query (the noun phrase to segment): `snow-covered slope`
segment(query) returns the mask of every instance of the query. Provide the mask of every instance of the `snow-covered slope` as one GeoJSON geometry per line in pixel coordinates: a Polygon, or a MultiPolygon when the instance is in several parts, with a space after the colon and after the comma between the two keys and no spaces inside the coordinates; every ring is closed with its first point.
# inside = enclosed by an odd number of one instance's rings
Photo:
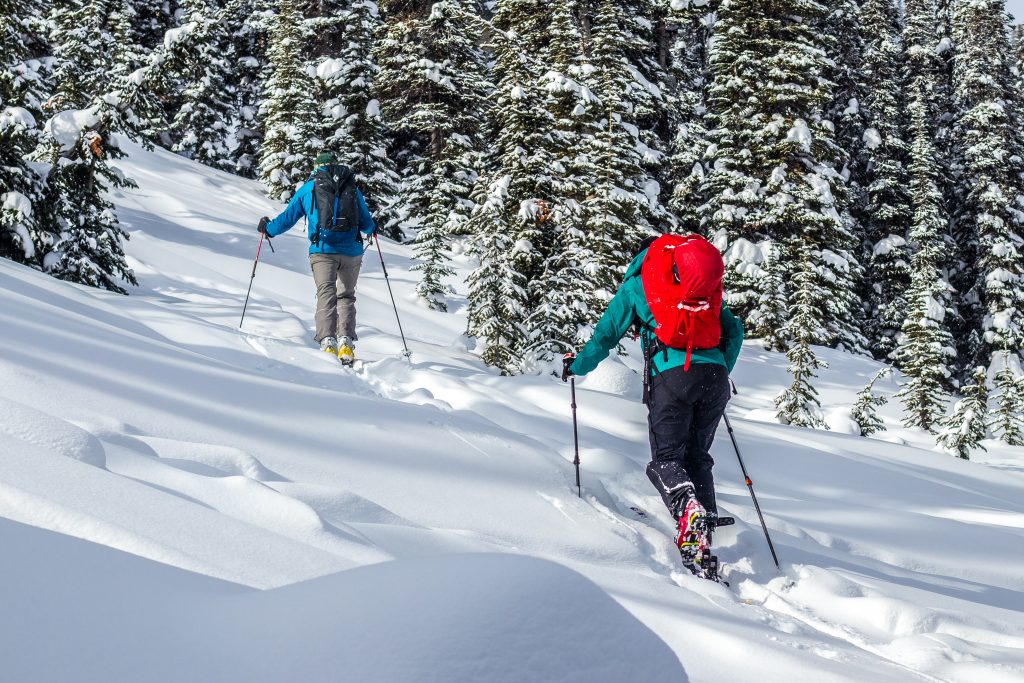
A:
{"type": "MultiPolygon", "coordinates": [[[[742,392],[729,409],[786,575],[777,576],[724,429],[714,449],[720,506],[738,522],[716,537],[731,589],[682,574],[671,540],[671,526],[642,470],[649,453],[635,355],[608,362],[579,385],[584,498],[575,497],[568,389],[552,376],[502,378],[478,362],[464,334],[463,262],[448,315],[430,311],[416,301],[409,248],[383,243],[413,361],[405,363],[378,256],[367,254],[359,289],[360,353],[369,362],[360,372],[343,371],[311,342],[313,288],[301,229],[283,236],[263,253],[243,331],[237,325],[254,255],[258,217],[276,210],[257,186],[166,154],[135,149],[123,168],[141,188],[114,198],[133,239],[126,247],[142,286],[127,298],[74,286],[0,260],[0,497],[0,599],[0,670],[12,680],[709,681],[1019,681],[1024,679],[1024,459],[1019,449],[991,450],[984,465],[929,451],[927,436],[900,430],[892,410],[885,440],[784,427],[769,421],[771,400],[785,381],[785,359],[748,345],[735,376],[742,392]]],[[[838,427],[854,394],[879,367],[874,362],[821,350],[829,364],[818,387],[838,427]]]]}

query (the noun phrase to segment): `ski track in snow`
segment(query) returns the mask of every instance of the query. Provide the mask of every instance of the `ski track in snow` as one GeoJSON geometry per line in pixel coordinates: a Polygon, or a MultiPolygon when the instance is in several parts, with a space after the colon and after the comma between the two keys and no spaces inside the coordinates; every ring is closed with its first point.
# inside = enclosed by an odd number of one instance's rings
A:
{"type": "MultiPolygon", "coordinates": [[[[672,542],[673,525],[642,472],[649,456],[635,350],[578,381],[583,497],[576,496],[567,388],[550,375],[502,378],[479,362],[464,343],[464,317],[433,312],[416,300],[409,248],[388,243],[386,259],[414,359],[404,362],[377,256],[367,254],[359,287],[361,369],[344,371],[312,343],[313,292],[301,223],[262,254],[243,330],[237,328],[261,216],[277,210],[253,184],[203,168],[172,155],[133,148],[125,167],[141,189],[114,197],[132,237],[126,248],[143,287],[126,298],[68,285],[2,261],[0,271],[8,302],[0,312],[0,517],[84,539],[235,584],[270,590],[359,567],[469,553],[525,554],[555,562],[588,578],[667,644],[683,667],[665,680],[856,681],[1024,681],[1024,451],[993,448],[991,467],[936,454],[925,436],[900,429],[895,409],[882,410],[891,437],[908,444],[790,428],[769,422],[771,400],[785,380],[785,359],[748,345],[735,376],[743,391],[729,409],[786,575],[776,574],[724,428],[714,448],[720,508],[737,522],[716,532],[716,544],[731,590],[684,575],[672,542]]],[[[829,363],[819,387],[825,409],[842,410],[879,366],[871,361],[822,350],[829,363]]],[[[891,394],[897,386],[888,378],[878,388],[891,394]]]]}

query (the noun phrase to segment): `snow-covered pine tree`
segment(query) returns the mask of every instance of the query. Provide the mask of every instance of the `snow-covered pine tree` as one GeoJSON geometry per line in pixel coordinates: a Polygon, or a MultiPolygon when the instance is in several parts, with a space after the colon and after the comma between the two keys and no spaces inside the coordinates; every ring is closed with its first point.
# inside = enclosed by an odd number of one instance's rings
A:
{"type": "Polygon", "coordinates": [[[404,184],[398,203],[399,223],[396,230],[419,229],[432,213],[435,226],[445,221],[449,212],[466,197],[450,198],[434,207],[430,200],[445,199],[432,191],[433,165],[446,149],[455,153],[457,146],[446,144],[454,136],[463,136],[477,144],[480,108],[490,91],[484,76],[486,61],[476,41],[480,31],[480,3],[476,0],[444,0],[433,3],[410,3],[405,0],[383,0],[380,5],[384,20],[374,52],[379,68],[373,91],[381,103],[384,119],[389,122],[394,135],[392,145],[404,184]]]}
{"type": "Polygon", "coordinates": [[[381,105],[372,92],[377,70],[373,57],[373,44],[381,22],[376,3],[369,0],[359,0],[343,4],[336,11],[340,21],[334,50],[317,64],[317,72],[325,90],[322,117],[326,147],[336,152],[342,162],[354,170],[365,198],[379,228],[383,234],[398,238],[396,230],[397,216],[393,208],[399,189],[399,181],[394,162],[388,155],[386,126],[381,116],[381,105]]]}
{"type": "Polygon", "coordinates": [[[894,349],[907,308],[905,293],[910,284],[910,257],[906,239],[912,211],[907,191],[907,146],[904,136],[905,125],[899,11],[894,0],[864,0],[859,7],[858,24],[863,50],[858,82],[858,104],[865,127],[862,134],[862,144],[851,161],[851,176],[863,193],[853,212],[863,231],[863,256],[866,269],[865,286],[860,289],[867,311],[865,331],[871,352],[879,359],[887,359],[894,349]]]}
{"type": "Polygon", "coordinates": [[[106,157],[117,158],[123,156],[105,129],[87,131],[83,136],[74,139],[70,148],[52,142],[47,159],[54,165],[46,179],[47,185],[43,196],[51,229],[56,235],[43,260],[44,270],[57,278],[125,294],[127,290],[120,283],[138,284],[127,264],[121,243],[129,237],[117,220],[113,203],[104,196],[112,188],[135,187],[133,183],[107,164],[106,157]]]}
{"type": "Polygon", "coordinates": [[[727,299],[769,348],[786,348],[784,310],[796,304],[788,286],[784,290],[776,285],[791,282],[792,264],[783,259],[766,260],[774,242],[792,250],[794,236],[809,243],[817,269],[814,276],[825,294],[820,309],[811,314],[817,319],[811,343],[862,349],[854,287],[860,271],[855,242],[845,212],[845,182],[836,169],[845,157],[834,141],[834,126],[822,115],[831,98],[831,82],[827,80],[831,39],[817,30],[826,15],[824,6],[813,0],[787,0],[767,6],[754,0],[734,0],[721,7],[710,53],[712,82],[708,99],[712,151],[702,189],[709,201],[701,210],[708,232],[725,255],[727,299]],[[767,267],[783,269],[781,274],[768,273],[767,267]]]}
{"type": "Polygon", "coordinates": [[[223,170],[233,170],[235,163],[230,150],[233,121],[236,117],[236,94],[233,87],[231,70],[238,62],[234,49],[233,33],[240,27],[235,17],[223,15],[206,0],[181,0],[184,26],[203,27],[204,40],[192,41],[183,56],[177,75],[184,83],[180,95],[181,103],[171,123],[172,137],[175,141],[172,150],[206,165],[223,170]]]}
{"type": "Polygon", "coordinates": [[[572,0],[554,0],[551,10],[550,41],[543,58],[550,70],[541,77],[541,86],[547,93],[545,107],[553,117],[546,158],[547,167],[544,185],[545,204],[541,217],[550,236],[550,244],[540,277],[531,282],[531,297],[537,303],[527,323],[532,354],[543,362],[577,348],[584,342],[583,326],[597,321],[607,298],[599,296],[600,291],[607,292],[607,279],[616,277],[610,271],[608,258],[619,246],[605,243],[606,234],[585,222],[584,204],[592,193],[599,172],[591,152],[594,137],[600,134],[600,120],[604,115],[603,105],[586,84],[586,79],[593,74],[593,68],[582,52],[582,36],[574,19],[572,0]]]}
{"type": "Polygon", "coordinates": [[[814,371],[827,365],[817,357],[811,345],[822,335],[818,313],[824,304],[823,297],[828,295],[818,284],[818,265],[815,251],[809,241],[793,239],[795,248],[786,254],[795,257],[792,278],[792,303],[789,310],[789,319],[783,332],[790,341],[786,356],[790,363],[788,370],[793,378],[792,384],[781,392],[775,401],[780,422],[790,425],[821,428],[826,426],[820,412],[820,403],[817,392],[811,382],[816,376],[814,371]]]}
{"type": "Polygon", "coordinates": [[[965,300],[972,305],[962,307],[968,326],[980,331],[980,345],[960,349],[965,362],[993,367],[1000,354],[1019,354],[1024,345],[1024,259],[1021,252],[1024,221],[1021,174],[1024,169],[1024,151],[1016,113],[1022,97],[1012,89],[1009,20],[1003,0],[964,0],[954,6],[955,65],[954,78],[956,117],[954,126],[960,155],[961,172],[956,223],[958,240],[969,241],[972,248],[967,250],[977,268],[973,281],[959,280],[965,300]]]}
{"type": "Polygon", "coordinates": [[[478,181],[473,196],[475,207],[468,225],[472,235],[471,252],[480,262],[469,278],[468,334],[482,341],[481,358],[507,374],[520,373],[530,339],[525,323],[534,308],[528,283],[541,276],[546,256],[546,236],[538,189],[547,173],[548,135],[553,126],[552,115],[544,108],[545,94],[538,86],[540,71],[536,56],[545,52],[548,14],[545,0],[497,0],[493,22],[499,32],[494,35],[493,80],[498,84],[489,110],[495,137],[491,144],[491,170],[478,181]]]}
{"type": "Polygon", "coordinates": [[[636,140],[639,163],[636,170],[637,187],[649,197],[649,207],[645,207],[645,219],[663,230],[673,227],[675,219],[661,202],[670,198],[673,189],[666,151],[671,147],[674,131],[671,126],[673,116],[671,99],[668,95],[670,77],[668,71],[670,58],[665,34],[670,6],[662,0],[587,0],[579,3],[583,24],[588,25],[584,32],[585,53],[600,71],[599,41],[604,40],[613,45],[626,69],[626,73],[616,79],[626,87],[620,96],[622,124],[636,140]],[[599,37],[602,25],[608,26],[610,21],[601,19],[602,12],[615,19],[615,25],[603,38],[599,37]]]}
{"type": "Polygon", "coordinates": [[[35,155],[50,164],[39,216],[46,238],[40,253],[44,270],[59,278],[126,294],[121,283],[136,284],[133,273],[127,266],[121,241],[129,237],[117,221],[113,205],[104,195],[108,189],[135,185],[108,164],[108,160],[123,157],[110,126],[123,130],[135,120],[130,110],[124,108],[117,86],[127,83],[127,79],[113,80],[110,75],[127,69],[116,61],[119,55],[131,55],[118,47],[115,34],[124,30],[125,17],[102,0],[74,0],[53,8],[51,16],[55,68],[53,80],[54,94],[46,104],[56,112],[46,124],[46,135],[35,155]]]}
{"type": "Polygon", "coordinates": [[[429,105],[418,105],[423,111],[435,110],[424,122],[430,124],[428,153],[418,165],[423,176],[411,179],[400,201],[403,212],[422,211],[415,252],[422,261],[417,267],[423,275],[417,291],[435,307],[444,308],[441,280],[450,273],[448,246],[453,235],[466,234],[466,225],[471,207],[470,196],[482,163],[483,138],[479,115],[493,87],[486,81],[486,58],[471,36],[480,28],[480,6],[476,0],[443,0],[434,4],[421,28],[430,40],[424,42],[425,53],[420,63],[435,71],[429,76],[434,82],[433,88],[442,94],[432,94],[429,105]]]}
{"type": "Polygon", "coordinates": [[[675,37],[671,52],[671,71],[675,86],[672,124],[674,131],[667,169],[670,179],[672,194],[668,205],[686,231],[697,231],[702,222],[700,208],[707,200],[700,194],[705,174],[704,157],[708,144],[705,117],[707,109],[705,99],[709,80],[707,48],[715,15],[709,4],[696,5],[688,2],[674,4],[671,18],[675,25],[675,37]]]}
{"type": "Polygon", "coordinates": [[[856,0],[833,0],[827,4],[827,14],[822,23],[822,29],[831,39],[830,58],[826,76],[832,83],[832,100],[826,109],[825,116],[835,127],[834,139],[837,145],[843,149],[846,155],[846,164],[839,169],[847,182],[847,208],[854,220],[854,229],[859,240],[863,242],[863,227],[860,220],[864,213],[866,201],[866,189],[863,183],[863,175],[858,167],[866,142],[864,134],[868,127],[861,104],[862,91],[861,82],[864,65],[865,42],[862,33],[858,30],[860,19],[856,0]]]}
{"type": "Polygon", "coordinates": [[[995,359],[999,364],[994,376],[995,406],[991,413],[989,423],[994,433],[1004,442],[1013,446],[1024,445],[1024,373],[1021,372],[1019,355],[1005,352],[995,359]]]}
{"type": "MultiPolygon", "coordinates": [[[[656,232],[655,224],[663,229],[670,227],[667,210],[660,204],[657,182],[643,166],[647,145],[641,138],[636,124],[637,104],[630,95],[641,87],[628,59],[629,34],[621,25],[616,7],[612,0],[600,0],[594,23],[590,60],[593,66],[592,89],[601,102],[603,115],[593,135],[589,135],[589,154],[596,172],[595,183],[590,197],[584,201],[583,211],[595,254],[600,259],[587,267],[593,272],[589,279],[607,302],[621,281],[621,274],[635,246],[645,237],[656,232]]],[[[599,316],[604,306],[594,312],[599,316]]]]}
{"type": "Polygon", "coordinates": [[[988,399],[987,372],[985,367],[979,366],[974,369],[970,380],[961,390],[962,397],[955,405],[952,411],[942,422],[942,428],[937,438],[937,444],[946,452],[968,460],[972,451],[978,448],[986,450],[981,441],[986,438],[988,429],[986,420],[988,399]]]}
{"type": "MultiPolygon", "coordinates": [[[[154,49],[165,47],[165,32],[174,25],[174,11],[170,2],[152,2],[148,0],[93,0],[92,4],[100,14],[105,14],[105,23],[113,42],[105,53],[107,61],[98,65],[105,70],[101,82],[110,84],[110,91],[124,90],[138,79],[138,70],[148,65],[154,49]]],[[[171,138],[168,133],[170,122],[181,101],[177,88],[168,88],[159,96],[146,90],[135,91],[132,106],[132,115],[121,120],[121,125],[127,125],[129,134],[170,147],[171,138]]]]}
{"type": "Polygon", "coordinates": [[[31,59],[40,37],[30,32],[33,21],[39,17],[37,4],[23,0],[0,0],[0,257],[38,266],[36,243],[40,240],[35,212],[38,208],[40,179],[25,159],[38,143],[37,117],[39,113],[41,89],[39,64],[31,59]]]}
{"type": "Polygon", "coordinates": [[[951,365],[956,353],[949,327],[951,291],[942,266],[950,244],[946,236],[947,225],[937,184],[938,166],[935,157],[932,131],[927,120],[927,93],[924,80],[916,79],[913,86],[909,111],[911,121],[910,188],[914,211],[909,236],[913,253],[911,265],[911,284],[906,294],[907,308],[898,345],[892,355],[895,362],[908,378],[898,394],[905,406],[905,424],[932,432],[944,413],[946,403],[945,396],[951,386],[951,365]]]}
{"type": "Polygon", "coordinates": [[[886,367],[878,371],[864,388],[858,394],[851,413],[851,418],[858,424],[860,436],[867,436],[885,430],[883,421],[877,416],[877,408],[888,403],[888,397],[874,393],[874,386],[878,381],[891,373],[891,369],[886,367]]]}
{"type": "Polygon", "coordinates": [[[271,22],[271,30],[268,40],[269,77],[263,87],[264,97],[260,107],[260,115],[263,121],[264,138],[260,153],[259,176],[272,198],[287,201],[298,185],[305,181],[313,168],[313,160],[324,144],[317,136],[320,128],[315,83],[306,70],[303,48],[305,44],[302,17],[296,0],[278,0],[276,14],[271,22]]]}
{"type": "Polygon", "coordinates": [[[1024,25],[1019,24],[1014,28],[1013,35],[1014,59],[1014,86],[1017,93],[1024,93],[1024,25]]]}
{"type": "Polygon", "coordinates": [[[39,179],[32,168],[26,163],[25,158],[36,146],[37,138],[36,121],[28,110],[14,104],[15,98],[8,99],[7,91],[11,83],[0,72],[0,257],[11,259],[26,264],[36,264],[36,244],[38,233],[34,206],[38,199],[39,179]]]}
{"type": "Polygon", "coordinates": [[[245,19],[233,34],[232,39],[233,50],[237,57],[231,69],[231,85],[236,94],[238,118],[234,129],[235,143],[230,153],[236,175],[254,179],[258,173],[258,161],[263,139],[263,130],[258,117],[259,104],[264,97],[263,93],[264,81],[261,65],[265,47],[265,33],[262,29],[261,16],[249,2],[243,4],[242,12],[245,19]]]}

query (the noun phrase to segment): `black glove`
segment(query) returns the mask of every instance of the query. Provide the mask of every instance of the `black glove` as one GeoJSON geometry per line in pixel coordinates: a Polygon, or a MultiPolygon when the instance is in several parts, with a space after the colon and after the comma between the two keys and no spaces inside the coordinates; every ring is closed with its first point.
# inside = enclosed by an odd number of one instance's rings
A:
{"type": "Polygon", "coordinates": [[[257,230],[259,233],[266,234],[266,227],[270,221],[269,217],[264,216],[260,220],[257,230]]]}
{"type": "Polygon", "coordinates": [[[563,358],[563,364],[561,378],[563,382],[566,382],[570,376],[574,376],[570,368],[575,360],[575,355],[571,353],[566,353],[563,358]]]}

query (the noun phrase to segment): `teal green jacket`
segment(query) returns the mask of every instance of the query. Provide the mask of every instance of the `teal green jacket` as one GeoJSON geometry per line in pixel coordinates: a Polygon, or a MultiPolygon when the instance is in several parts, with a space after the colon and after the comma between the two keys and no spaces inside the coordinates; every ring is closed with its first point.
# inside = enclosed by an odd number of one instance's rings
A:
{"type": "MultiPolygon", "coordinates": [[[[579,376],[590,372],[616,348],[620,340],[628,331],[635,319],[653,330],[655,326],[655,320],[646,300],[640,276],[640,271],[646,250],[634,258],[627,269],[623,284],[616,293],[596,327],[592,337],[577,356],[571,367],[572,374],[579,376]]],[[[713,363],[725,366],[731,373],[738,359],[744,335],[742,323],[723,302],[720,319],[721,327],[721,342],[717,348],[691,351],[691,363],[713,363]]],[[[686,350],[668,348],[666,354],[660,351],[655,354],[653,372],[662,372],[685,364],[686,350]]]]}

